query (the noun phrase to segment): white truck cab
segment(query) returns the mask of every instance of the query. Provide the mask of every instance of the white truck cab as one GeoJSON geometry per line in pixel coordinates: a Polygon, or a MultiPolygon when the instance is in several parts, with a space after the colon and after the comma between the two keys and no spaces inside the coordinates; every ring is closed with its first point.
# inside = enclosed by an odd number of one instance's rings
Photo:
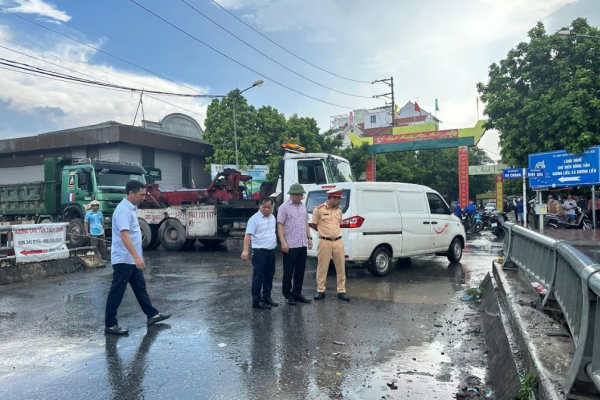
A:
{"type": "MultiPolygon", "coordinates": [[[[412,184],[381,182],[344,182],[335,184],[315,185],[309,188],[306,198],[306,204],[310,219],[315,208],[327,200],[326,191],[333,189],[342,189],[342,198],[340,206],[343,212],[342,231],[346,261],[354,263],[367,264],[374,275],[382,276],[391,271],[393,260],[398,258],[440,253],[446,254],[450,262],[457,262],[461,259],[466,237],[464,227],[438,192],[426,186],[412,184]]],[[[318,243],[317,231],[310,229],[314,244],[318,243]]],[[[307,252],[309,256],[316,257],[317,245],[307,252]]]]}
{"type": "Polygon", "coordinates": [[[292,150],[286,150],[280,163],[279,176],[275,192],[270,197],[277,198],[280,194],[282,203],[288,200],[289,196],[288,192],[291,185],[295,183],[301,184],[306,191],[314,185],[318,185],[356,181],[353,171],[348,160],[341,157],[325,153],[304,153],[292,150]]]}

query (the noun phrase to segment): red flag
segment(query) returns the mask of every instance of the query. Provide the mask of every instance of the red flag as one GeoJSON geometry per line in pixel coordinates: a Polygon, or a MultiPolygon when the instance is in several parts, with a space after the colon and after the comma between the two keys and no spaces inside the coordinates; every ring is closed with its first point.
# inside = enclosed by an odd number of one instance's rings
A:
{"type": "Polygon", "coordinates": [[[416,101],[414,105],[414,109],[417,113],[418,111],[420,115],[421,114],[421,110],[417,102],[416,101]]]}

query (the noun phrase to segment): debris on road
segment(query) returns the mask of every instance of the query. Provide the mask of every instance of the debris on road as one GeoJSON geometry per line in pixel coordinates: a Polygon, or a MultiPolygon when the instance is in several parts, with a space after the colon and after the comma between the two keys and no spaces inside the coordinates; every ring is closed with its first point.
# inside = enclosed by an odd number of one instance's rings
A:
{"type": "Polygon", "coordinates": [[[387,385],[390,389],[395,390],[399,389],[398,388],[398,386],[393,382],[389,383],[387,383],[387,385]]]}
{"type": "Polygon", "coordinates": [[[474,296],[472,295],[468,295],[461,297],[460,300],[463,301],[472,301],[474,300],[474,296]]]}
{"type": "Polygon", "coordinates": [[[342,346],[345,346],[346,344],[345,342],[335,341],[333,341],[334,344],[342,346]]]}

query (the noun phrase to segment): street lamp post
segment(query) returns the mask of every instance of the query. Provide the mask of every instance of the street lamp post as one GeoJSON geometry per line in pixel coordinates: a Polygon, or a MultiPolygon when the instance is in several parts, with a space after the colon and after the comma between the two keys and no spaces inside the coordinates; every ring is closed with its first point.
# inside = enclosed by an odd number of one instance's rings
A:
{"type": "Polygon", "coordinates": [[[249,87],[243,90],[236,94],[233,98],[233,113],[234,131],[235,153],[236,165],[236,169],[239,170],[238,144],[237,134],[237,130],[236,111],[235,107],[238,96],[244,92],[252,88],[262,86],[264,82],[263,80],[257,80],[249,87]]]}
{"type": "Polygon", "coordinates": [[[577,34],[570,30],[566,29],[565,30],[561,30],[557,32],[558,37],[562,39],[567,39],[570,37],[579,37],[583,38],[600,39],[600,36],[594,36],[577,34]]]}

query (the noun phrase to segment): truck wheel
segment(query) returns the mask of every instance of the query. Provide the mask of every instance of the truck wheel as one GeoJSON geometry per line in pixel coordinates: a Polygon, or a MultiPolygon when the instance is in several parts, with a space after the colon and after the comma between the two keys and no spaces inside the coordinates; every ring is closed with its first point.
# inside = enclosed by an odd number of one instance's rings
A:
{"type": "Polygon", "coordinates": [[[226,241],[226,239],[200,239],[199,241],[204,247],[211,248],[215,248],[217,247],[226,241]]]}
{"type": "Polygon", "coordinates": [[[67,229],[67,238],[70,242],[69,247],[72,248],[82,247],[87,239],[85,235],[84,225],[82,220],[79,218],[71,220],[67,229]]]}
{"type": "Polygon", "coordinates": [[[160,242],[163,247],[168,250],[177,251],[181,249],[184,245],[186,240],[186,232],[184,227],[178,220],[174,219],[168,219],[160,225],[158,234],[160,242]]]}
{"type": "Polygon", "coordinates": [[[158,232],[159,230],[157,225],[150,225],[151,231],[151,238],[146,250],[153,250],[160,246],[159,236],[158,232]]]}
{"type": "Polygon", "coordinates": [[[387,275],[391,271],[392,267],[392,259],[390,251],[385,247],[379,247],[374,250],[370,260],[372,274],[379,277],[387,275]]]}
{"type": "Polygon", "coordinates": [[[138,222],[140,227],[142,238],[142,247],[143,251],[148,249],[149,245],[153,238],[152,235],[152,230],[149,224],[144,220],[140,218],[138,218],[138,222]]]}
{"type": "Polygon", "coordinates": [[[460,262],[461,258],[462,258],[463,248],[461,240],[458,238],[454,238],[451,243],[449,247],[447,255],[448,259],[451,263],[456,263],[460,262]]]}

